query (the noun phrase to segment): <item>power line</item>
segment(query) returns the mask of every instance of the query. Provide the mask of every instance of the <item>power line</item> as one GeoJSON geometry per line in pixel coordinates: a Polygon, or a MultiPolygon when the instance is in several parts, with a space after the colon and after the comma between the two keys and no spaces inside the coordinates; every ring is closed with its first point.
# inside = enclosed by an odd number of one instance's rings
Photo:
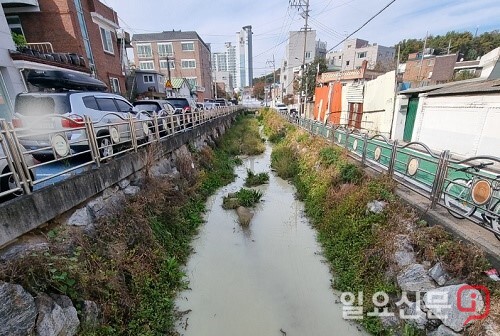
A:
{"type": "Polygon", "coordinates": [[[375,18],[388,8],[389,6],[393,4],[396,0],[393,0],[390,2],[380,10],[374,15],[366,21],[366,22],[353,32],[340,41],[340,42],[328,50],[327,52],[329,52],[336,48],[337,47],[349,38],[359,31],[375,18]]]}

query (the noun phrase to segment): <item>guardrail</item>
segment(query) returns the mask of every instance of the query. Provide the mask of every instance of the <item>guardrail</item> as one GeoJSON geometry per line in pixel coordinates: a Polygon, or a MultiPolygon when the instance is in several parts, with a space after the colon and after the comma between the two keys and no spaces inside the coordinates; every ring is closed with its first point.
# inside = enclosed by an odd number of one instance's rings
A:
{"type": "Polygon", "coordinates": [[[337,145],[345,148],[351,157],[359,161],[364,165],[380,173],[385,172],[393,179],[430,200],[432,209],[437,205],[445,207],[454,217],[461,219],[466,218],[491,232],[500,240],[500,158],[491,156],[478,156],[460,160],[452,158],[449,150],[438,152],[431,150],[426,144],[419,142],[413,142],[400,144],[381,135],[370,135],[344,126],[324,124],[314,120],[293,117],[284,112],[283,116],[290,122],[298,125],[313,134],[321,136],[337,145]]]}
{"type": "Polygon", "coordinates": [[[34,189],[42,187],[48,183],[56,183],[63,175],[77,174],[85,170],[99,167],[105,161],[128,152],[136,152],[139,148],[147,146],[178,134],[198,127],[210,121],[233,113],[239,110],[238,106],[227,107],[179,114],[169,114],[163,111],[159,113],[149,113],[144,111],[134,114],[107,113],[98,120],[92,120],[89,116],[72,115],[68,116],[54,115],[45,115],[29,121],[37,128],[23,127],[18,120],[13,123],[0,119],[0,201],[24,194],[30,194],[34,189]],[[36,179],[36,170],[52,167],[56,164],[58,168],[42,177],[36,179]]]}

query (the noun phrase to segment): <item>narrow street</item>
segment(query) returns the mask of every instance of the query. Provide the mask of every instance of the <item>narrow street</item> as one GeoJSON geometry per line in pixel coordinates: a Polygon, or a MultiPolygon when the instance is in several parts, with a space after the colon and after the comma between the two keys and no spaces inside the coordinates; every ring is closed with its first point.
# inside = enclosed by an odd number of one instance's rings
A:
{"type": "Polygon", "coordinates": [[[254,209],[255,215],[248,229],[244,229],[238,224],[235,210],[222,210],[222,198],[230,192],[234,192],[243,186],[247,168],[257,172],[269,172],[271,148],[268,144],[265,153],[259,156],[244,159],[244,165],[237,167],[238,180],[221,190],[208,201],[206,221],[193,245],[195,251],[186,268],[190,289],[180,294],[177,301],[179,312],[188,311],[177,330],[184,335],[326,335],[364,335],[357,326],[342,318],[342,306],[338,297],[333,294],[330,285],[331,275],[319,252],[320,248],[316,241],[314,232],[303,213],[303,204],[295,199],[293,186],[271,173],[269,183],[258,188],[263,192],[263,201],[254,209]]]}

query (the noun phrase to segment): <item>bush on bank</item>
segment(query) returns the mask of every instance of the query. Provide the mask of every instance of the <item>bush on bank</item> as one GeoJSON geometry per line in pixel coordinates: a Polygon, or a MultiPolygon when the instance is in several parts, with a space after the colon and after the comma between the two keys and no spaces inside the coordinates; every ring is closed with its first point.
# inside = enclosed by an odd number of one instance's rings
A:
{"type": "MultiPolygon", "coordinates": [[[[500,290],[498,285],[487,280],[481,272],[491,268],[483,253],[476,247],[454,240],[442,227],[419,227],[418,223],[422,224],[415,212],[396,198],[393,192],[395,186],[394,182],[385,176],[369,178],[360,167],[350,161],[344,149],[330,144],[324,139],[313,136],[294,126],[286,126],[287,122],[274,111],[262,111],[266,135],[270,138],[278,134],[281,139],[274,147],[271,158],[272,167],[280,177],[291,180],[297,190],[297,197],[305,203],[305,211],[311,222],[318,232],[318,240],[322,247],[324,256],[328,261],[334,277],[333,288],[343,292],[364,292],[364,312],[373,311],[372,295],[381,290],[392,296],[398,296],[400,292],[395,279],[397,268],[393,260],[395,235],[400,234],[410,235],[419,262],[428,261],[432,263],[441,261],[451,275],[465,282],[487,285],[493,293],[492,302],[499,302],[500,290]],[[378,214],[367,211],[367,204],[373,200],[385,201],[387,205],[384,211],[378,214]],[[280,135],[286,129],[285,136],[280,135]]],[[[377,335],[392,335],[393,331],[384,329],[379,318],[369,318],[365,316],[362,323],[368,332],[377,335]]],[[[401,329],[404,335],[421,335],[422,332],[407,324],[401,329]]],[[[470,328],[472,335],[479,335],[477,330],[481,328],[476,324],[470,328]]],[[[500,314],[492,314],[492,318],[500,321],[500,314]]]]}
{"type": "Polygon", "coordinates": [[[45,233],[49,241],[49,250],[45,253],[29,255],[1,265],[0,270],[0,280],[19,284],[33,294],[42,292],[68,295],[80,312],[84,300],[93,300],[102,308],[103,322],[97,329],[82,327],[80,335],[175,335],[174,323],[177,319],[174,304],[176,293],[185,288],[187,284],[182,268],[191,253],[190,243],[202,222],[206,199],[218,189],[234,180],[235,154],[250,155],[256,151],[254,144],[262,144],[255,118],[242,117],[219,139],[217,148],[213,149],[206,147],[185,157],[177,157],[177,164],[181,173],[184,166],[192,169],[189,175],[181,176],[181,180],[147,178],[147,186],[136,196],[129,199],[118,214],[98,222],[92,234],[87,234],[76,228],[58,226],[45,233]],[[191,168],[192,159],[196,168],[191,168]],[[242,138],[240,132],[246,132],[242,138]]]}

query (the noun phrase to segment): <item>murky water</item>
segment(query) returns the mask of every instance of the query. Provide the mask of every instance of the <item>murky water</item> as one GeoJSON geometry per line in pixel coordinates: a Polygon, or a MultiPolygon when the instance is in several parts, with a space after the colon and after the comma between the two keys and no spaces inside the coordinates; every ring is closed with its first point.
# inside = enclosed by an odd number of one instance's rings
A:
{"type": "Polygon", "coordinates": [[[244,165],[237,169],[238,178],[235,182],[222,189],[209,200],[205,224],[194,244],[195,253],[186,267],[191,289],[180,294],[177,304],[180,311],[192,310],[183,319],[179,330],[182,335],[206,336],[285,335],[291,336],[366,335],[355,326],[342,318],[342,308],[330,287],[331,276],[319,253],[320,249],[315,239],[315,233],[303,214],[303,204],[294,198],[294,187],[271,173],[269,184],[259,187],[263,193],[263,201],[255,210],[255,215],[248,229],[242,229],[238,223],[235,211],[221,209],[222,197],[228,193],[236,191],[243,185],[247,167],[257,172],[270,171],[270,149],[269,145],[263,155],[244,160],[244,165]]]}

